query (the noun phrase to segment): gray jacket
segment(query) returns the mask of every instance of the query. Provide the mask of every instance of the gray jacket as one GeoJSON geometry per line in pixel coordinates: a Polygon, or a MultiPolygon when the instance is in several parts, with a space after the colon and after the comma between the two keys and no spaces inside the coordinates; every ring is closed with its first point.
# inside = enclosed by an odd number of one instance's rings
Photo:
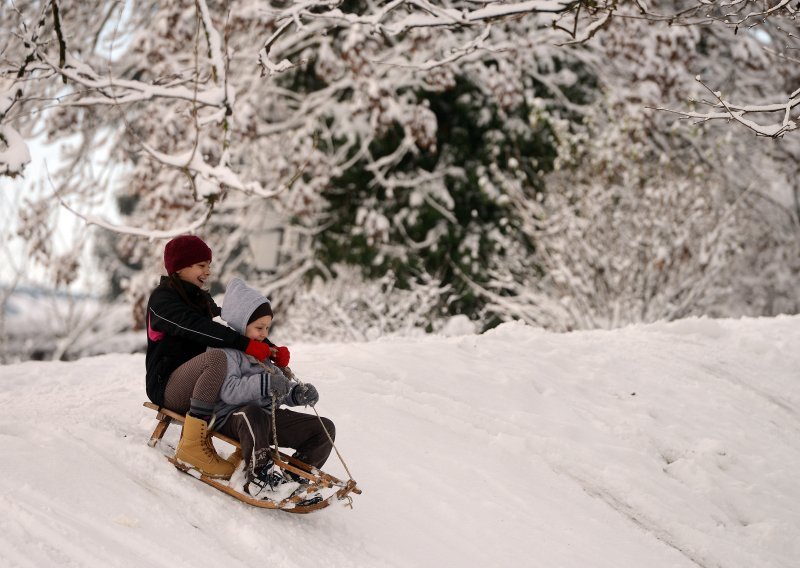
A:
{"type": "MultiPolygon", "coordinates": [[[[278,394],[278,404],[294,405],[291,396],[291,389],[298,383],[287,378],[280,369],[268,360],[261,362],[237,349],[225,348],[227,363],[227,375],[221,387],[219,399],[215,406],[214,412],[216,416],[214,428],[217,429],[224,425],[231,413],[242,406],[249,404],[258,404],[268,413],[272,411],[272,393],[278,394]]],[[[261,304],[270,302],[267,298],[248,286],[240,279],[234,277],[228,285],[222,306],[222,318],[237,332],[244,334],[248,319],[261,304]]]]}

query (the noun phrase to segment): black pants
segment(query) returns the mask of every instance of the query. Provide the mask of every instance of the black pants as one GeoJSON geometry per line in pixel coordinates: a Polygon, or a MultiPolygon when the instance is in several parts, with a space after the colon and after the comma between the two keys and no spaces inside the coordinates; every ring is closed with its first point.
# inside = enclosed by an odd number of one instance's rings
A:
{"type": "MultiPolygon", "coordinates": [[[[280,408],[274,413],[279,447],[295,449],[294,457],[314,467],[321,468],[329,456],[332,449],[331,439],[335,439],[335,427],[332,421],[326,418],[321,418],[324,428],[317,416],[280,408]],[[325,430],[330,434],[330,440],[325,430]]],[[[239,441],[246,466],[252,472],[257,471],[267,462],[269,447],[273,441],[272,424],[272,416],[257,405],[246,405],[234,411],[220,429],[220,433],[239,441]]]]}

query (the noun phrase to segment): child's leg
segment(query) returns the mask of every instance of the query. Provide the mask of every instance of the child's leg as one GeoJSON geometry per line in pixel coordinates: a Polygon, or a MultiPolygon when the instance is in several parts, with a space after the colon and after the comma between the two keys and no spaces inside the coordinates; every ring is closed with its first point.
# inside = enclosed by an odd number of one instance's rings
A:
{"type": "MultiPolygon", "coordinates": [[[[332,421],[323,417],[324,428],[317,416],[284,409],[278,409],[275,415],[278,442],[281,447],[290,447],[296,450],[294,456],[304,462],[314,467],[321,468],[327,459],[332,449],[332,439],[335,439],[335,427],[332,421]]],[[[271,419],[268,426],[270,431],[272,426],[271,419]]]]}
{"type": "Polygon", "coordinates": [[[269,429],[269,421],[270,417],[259,405],[246,405],[234,411],[219,431],[223,434],[239,441],[245,465],[245,470],[252,473],[257,472],[269,461],[269,448],[270,444],[269,429]]]}
{"type": "Polygon", "coordinates": [[[223,350],[217,349],[210,349],[204,353],[193,358],[176,369],[170,377],[165,391],[164,406],[182,414],[188,413],[198,417],[207,417],[211,415],[222,385],[227,374],[227,358],[223,350]]]}

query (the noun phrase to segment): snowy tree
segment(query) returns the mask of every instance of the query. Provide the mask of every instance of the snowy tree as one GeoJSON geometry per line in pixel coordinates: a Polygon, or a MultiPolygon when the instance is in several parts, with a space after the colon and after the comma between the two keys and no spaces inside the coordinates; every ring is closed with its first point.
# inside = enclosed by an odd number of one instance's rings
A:
{"type": "MultiPolygon", "coordinates": [[[[418,326],[436,330],[446,315],[465,313],[488,324],[514,317],[557,327],[608,325],[700,311],[713,303],[711,289],[732,273],[714,273],[702,259],[728,259],[733,232],[744,251],[777,243],[789,260],[797,214],[771,233],[741,220],[757,208],[771,219],[785,215],[784,203],[772,204],[769,189],[747,187],[766,171],[769,186],[791,179],[793,145],[750,151],[744,142],[710,126],[721,116],[740,124],[776,110],[759,105],[789,91],[791,60],[772,47],[792,40],[775,21],[794,15],[789,4],[778,3],[755,19],[751,1],[724,7],[693,3],[514,2],[324,1],[249,3],[131,1],[127,3],[49,1],[4,3],[0,23],[7,39],[0,61],[0,157],[5,175],[21,175],[29,156],[23,140],[39,135],[66,142],[64,160],[49,172],[53,195],[30,203],[19,230],[41,262],[53,262],[47,243],[54,208],[64,205],[95,224],[121,233],[98,247],[119,257],[114,278],[138,313],[161,265],[159,243],[174,235],[200,230],[214,250],[218,279],[237,273],[276,296],[279,306],[329,316],[329,323],[354,337],[418,326]],[[637,285],[597,281],[597,265],[624,272],[631,260],[609,223],[624,214],[631,230],[653,237],[639,250],[669,277],[641,279],[637,285]],[[253,240],[275,216],[285,223],[278,272],[257,270],[253,240]],[[119,203],[125,221],[114,226],[96,213],[108,190],[119,203]],[[691,264],[672,262],[682,245],[711,230],[691,264]],[[668,108],[701,121],[701,125],[675,130],[672,114],[647,108],[668,108]],[[753,105],[730,105],[727,90],[753,105]],[[357,318],[341,316],[357,306],[364,308],[357,318]],[[677,219],[704,217],[709,218],[682,226],[677,219]],[[656,298],[645,303],[631,301],[644,293],[656,298]],[[608,316],[609,300],[623,316],[608,316]],[[700,110],[684,108],[689,95],[700,110]],[[725,22],[723,11],[742,14],[725,22]]],[[[769,263],[789,282],[797,268],[775,257],[769,263]]],[[[792,130],[791,103],[780,128],[758,132],[776,137],[792,130]]]]}
{"type": "MultiPolygon", "coordinates": [[[[113,179],[125,182],[117,196],[128,204],[127,226],[114,229],[127,235],[114,243],[119,255],[146,269],[127,283],[133,301],[141,303],[159,256],[142,237],[162,238],[197,229],[202,223],[226,274],[248,265],[246,235],[259,230],[258,217],[271,208],[295,223],[296,233],[319,234],[329,212],[324,189],[356,163],[381,191],[415,188],[416,198],[437,210],[447,226],[461,230],[458,218],[446,211],[454,202],[441,180],[463,177],[461,170],[443,162],[436,171],[425,171],[422,163],[403,173],[395,166],[436,146],[437,117],[421,91],[445,91],[456,82],[452,64],[476,61],[473,91],[499,108],[522,95],[502,83],[507,76],[491,72],[508,60],[493,55],[514,46],[513,30],[503,30],[492,45],[486,44],[491,26],[478,34],[464,26],[438,29],[453,16],[444,10],[431,21],[405,20],[401,12],[389,9],[383,14],[398,26],[349,17],[344,12],[322,13],[311,3],[268,10],[249,5],[225,10],[225,6],[134,3],[126,13],[117,5],[44,2],[3,12],[17,28],[6,62],[12,117],[30,128],[42,124],[50,137],[75,135],[66,164],[52,174],[59,201],[98,225],[110,225],[85,211],[109,180],[106,169],[121,163],[123,172],[113,179]],[[254,73],[254,46],[263,46],[260,60],[265,77],[254,73]],[[373,156],[372,145],[392,148],[373,156]],[[488,55],[496,61],[491,67],[480,61],[488,55]],[[23,116],[41,117],[44,121],[20,121],[23,116]],[[267,43],[258,40],[271,30],[267,43]]],[[[317,241],[300,236],[288,236],[281,283],[286,290],[310,270],[328,271],[318,256],[317,241]]],[[[28,241],[47,258],[45,220],[58,203],[45,199],[33,204],[21,230],[28,241]]],[[[549,32],[552,16],[531,22],[529,28],[549,32]]],[[[379,8],[366,3],[349,7],[368,15],[379,8]]],[[[386,216],[373,209],[362,230],[386,216]]],[[[488,22],[493,13],[486,13],[476,21],[488,22]]]]}
{"type": "MultiPolygon", "coordinates": [[[[704,47],[719,40],[713,30],[687,27],[660,27],[643,20],[629,19],[598,37],[611,64],[601,76],[603,95],[581,121],[562,124],[575,135],[558,134],[562,142],[556,171],[547,177],[547,191],[539,202],[516,200],[531,211],[521,229],[537,244],[534,258],[496,264],[489,285],[472,282],[473,288],[489,300],[486,312],[501,319],[512,317],[559,329],[611,327],[628,323],[699,315],[758,315],[797,311],[798,215],[787,206],[789,194],[794,162],[776,154],[773,145],[757,144],[731,130],[704,121],[691,128],[674,128],[662,113],[651,110],[661,101],[679,101],[692,87],[692,76],[700,66],[710,76],[724,76],[732,84],[746,85],[754,95],[764,87],[771,71],[768,60],[758,60],[758,37],[741,38],[738,52],[720,60],[704,55],[704,47]],[[744,73],[726,66],[738,58],[744,73]],[[634,38],[652,39],[646,45],[634,38]]],[[[511,171],[508,188],[522,187],[511,171]]],[[[782,152],[791,152],[792,144],[783,144],[782,152]]]]}

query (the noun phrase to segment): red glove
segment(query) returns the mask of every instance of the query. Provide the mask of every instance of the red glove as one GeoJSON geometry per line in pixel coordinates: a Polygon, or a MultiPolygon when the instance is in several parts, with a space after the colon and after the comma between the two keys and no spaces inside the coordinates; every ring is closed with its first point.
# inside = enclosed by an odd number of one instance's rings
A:
{"type": "Polygon", "coordinates": [[[288,366],[290,359],[290,353],[287,347],[283,346],[276,346],[277,354],[272,357],[272,359],[278,367],[284,367],[288,366]]]}
{"type": "MultiPolygon", "coordinates": [[[[263,342],[251,339],[245,351],[245,353],[254,357],[260,361],[264,360],[271,356],[271,350],[269,345],[263,342]]],[[[288,360],[288,353],[287,358],[288,360]]]]}

